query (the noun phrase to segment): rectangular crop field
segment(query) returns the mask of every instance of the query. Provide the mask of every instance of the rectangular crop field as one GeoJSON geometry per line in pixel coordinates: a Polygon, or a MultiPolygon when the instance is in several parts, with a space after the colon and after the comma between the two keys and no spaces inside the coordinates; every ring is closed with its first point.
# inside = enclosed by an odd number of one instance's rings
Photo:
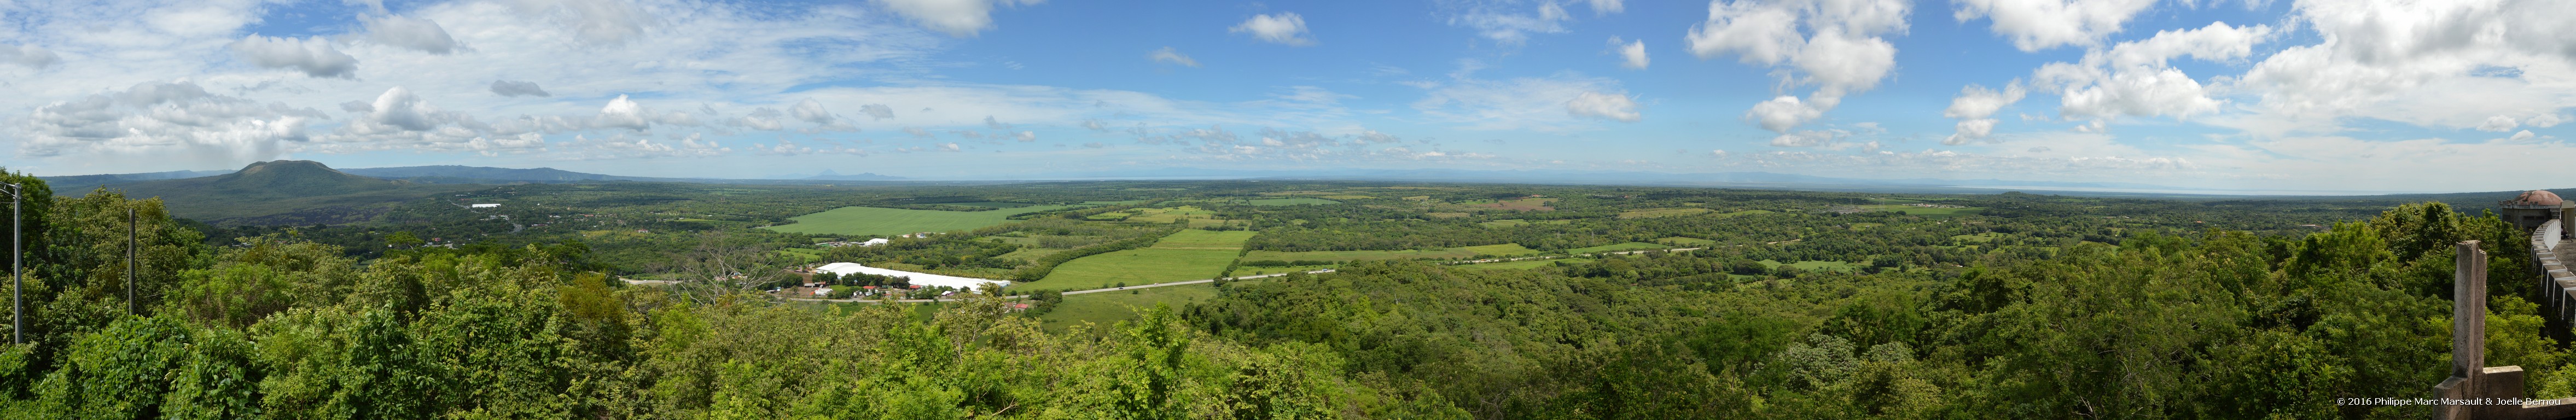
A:
{"type": "Polygon", "coordinates": [[[1213,278],[1221,274],[1226,266],[1234,262],[1243,244],[1256,232],[1246,231],[1210,231],[1190,229],[1177,232],[1146,248],[1113,252],[1083,257],[1058,265],[1046,278],[1034,283],[1031,287],[1076,290],[1097,287],[1102,284],[1124,283],[1134,285],[1213,278]]]}
{"type": "Polygon", "coordinates": [[[799,223],[773,226],[763,228],[779,232],[874,236],[888,236],[920,232],[942,232],[974,229],[1008,222],[1007,216],[1060,209],[1067,206],[1037,206],[974,212],[900,209],[852,206],[791,218],[799,223]]]}

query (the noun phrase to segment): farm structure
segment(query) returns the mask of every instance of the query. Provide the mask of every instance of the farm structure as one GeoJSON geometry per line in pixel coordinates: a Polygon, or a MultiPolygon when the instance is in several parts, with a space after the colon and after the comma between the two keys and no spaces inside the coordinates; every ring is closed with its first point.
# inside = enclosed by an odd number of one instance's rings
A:
{"type": "Polygon", "coordinates": [[[1009,281],[973,278],[914,272],[866,266],[857,263],[839,262],[824,265],[816,268],[816,272],[829,272],[839,275],[864,274],[893,277],[904,277],[909,279],[910,284],[928,287],[948,287],[963,290],[973,290],[978,287],[1002,288],[1010,285],[1009,281]]]}

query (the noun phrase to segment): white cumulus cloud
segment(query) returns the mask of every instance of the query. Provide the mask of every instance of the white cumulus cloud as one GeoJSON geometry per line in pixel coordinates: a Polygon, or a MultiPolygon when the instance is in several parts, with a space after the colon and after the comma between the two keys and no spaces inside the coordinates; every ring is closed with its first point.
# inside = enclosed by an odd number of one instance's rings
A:
{"type": "Polygon", "coordinates": [[[1624,95],[1606,94],[1595,92],[1582,92],[1564,104],[1570,114],[1578,116],[1602,118],[1626,122],[1638,122],[1642,117],[1637,110],[1638,106],[1633,99],[1624,95]]]}
{"type": "Polygon", "coordinates": [[[1950,106],[1943,111],[1943,117],[1960,119],[1954,134],[1944,139],[1943,145],[1959,145],[1973,140],[1986,138],[1999,121],[1990,117],[2002,108],[2019,101],[2025,96],[2026,91],[2017,80],[1999,91],[1973,84],[1966,86],[1953,100],[1950,106]]]}
{"type": "Polygon", "coordinates": [[[1894,69],[1896,48],[1882,36],[1906,32],[1905,16],[1911,4],[1902,0],[1717,0],[1710,2],[1708,19],[1692,28],[1684,38],[1688,49],[1704,60],[1733,54],[1743,63],[1773,67],[1783,86],[1816,86],[1805,99],[1777,98],[1756,105],[1746,116],[1765,128],[1787,136],[1795,126],[1814,119],[1839,104],[1844,96],[1872,89],[1894,69]]]}
{"type": "Polygon", "coordinates": [[[1296,13],[1259,14],[1229,29],[1230,33],[1247,33],[1262,41],[1294,46],[1306,46],[1315,44],[1303,18],[1296,13]]]}
{"type": "Polygon", "coordinates": [[[2064,45],[2097,46],[2105,37],[2119,32],[2128,21],[2154,4],[2157,0],[1956,0],[1954,17],[1963,22],[1979,18],[1990,18],[1992,31],[2009,39],[2021,51],[2033,52],[2064,45]]]}
{"type": "Polygon", "coordinates": [[[1167,63],[1180,65],[1190,67],[1200,67],[1199,63],[1191,57],[1180,53],[1173,47],[1166,46],[1148,54],[1149,61],[1160,63],[1167,63]]]}
{"type": "Polygon", "coordinates": [[[302,71],[310,77],[353,79],[357,63],[355,58],[332,47],[330,42],[319,37],[298,38],[282,38],[251,35],[229,45],[229,49],[246,62],[263,68],[291,68],[302,71]]]}
{"type": "Polygon", "coordinates": [[[993,27],[991,13],[998,6],[1040,5],[1045,0],[875,0],[875,3],[914,21],[924,27],[960,37],[970,37],[993,27]]]}
{"type": "Polygon", "coordinates": [[[1626,68],[1635,69],[1646,69],[1651,62],[1642,39],[1631,42],[1625,41],[1621,37],[1614,36],[1609,39],[1609,43],[1615,51],[1619,53],[1622,59],[1621,65],[1626,68]]]}

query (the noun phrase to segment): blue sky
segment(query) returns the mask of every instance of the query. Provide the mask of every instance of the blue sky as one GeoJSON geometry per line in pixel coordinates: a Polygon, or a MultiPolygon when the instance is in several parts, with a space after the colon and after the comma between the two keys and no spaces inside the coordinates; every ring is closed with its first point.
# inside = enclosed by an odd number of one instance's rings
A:
{"type": "Polygon", "coordinates": [[[2258,191],[2470,191],[2568,186],[2535,169],[2573,158],[2566,109],[2576,95],[2576,12],[2551,1],[1755,0],[1714,1],[1486,0],[1327,2],[936,0],[765,2],[630,0],[0,2],[0,165],[51,175],[235,168],[261,159],[312,159],[342,167],[445,165],[544,167],[625,175],[736,177],[865,172],[930,179],[1018,179],[1163,168],[1329,171],[1383,169],[1561,170],[1690,173],[1757,171],[1843,177],[2099,181],[2258,191]]]}

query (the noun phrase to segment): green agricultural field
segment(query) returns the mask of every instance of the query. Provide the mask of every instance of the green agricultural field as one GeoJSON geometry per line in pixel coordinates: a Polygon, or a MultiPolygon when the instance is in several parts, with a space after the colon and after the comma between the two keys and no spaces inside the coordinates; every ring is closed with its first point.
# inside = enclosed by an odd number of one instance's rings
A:
{"type": "Polygon", "coordinates": [[[1270,206],[1303,205],[1307,204],[1320,205],[1341,204],[1337,201],[1318,198],[1298,197],[1296,198],[1254,199],[1248,200],[1248,204],[1259,206],[1270,206]]]}
{"type": "Polygon", "coordinates": [[[1136,318],[1136,310],[1152,308],[1157,303],[1167,304],[1177,310],[1192,302],[1210,300],[1216,296],[1217,288],[1210,283],[1137,289],[1129,291],[1113,291],[1065,296],[1055,309],[1039,317],[1043,328],[1050,331],[1062,331],[1068,327],[1085,322],[1096,324],[1096,328],[1105,328],[1117,322],[1136,318]]]}
{"type": "Polygon", "coordinates": [[[1506,228],[1520,226],[1530,224],[1527,221],[1519,219],[1504,219],[1502,220],[1497,220],[1482,222],[1480,224],[1488,227],[1499,228],[1506,228]]]}
{"type": "Polygon", "coordinates": [[[1624,251],[1665,249],[1669,246],[1658,244],[1639,242],[1628,242],[1618,244],[1572,249],[1567,252],[1574,254],[1586,254],[1590,253],[1624,251]]]}
{"type": "Polygon", "coordinates": [[[1508,256],[1537,254],[1541,252],[1514,244],[1500,244],[1432,250],[1378,250],[1285,252],[1271,251],[1253,251],[1243,256],[1245,261],[1273,260],[1290,261],[1304,260],[1317,261],[1355,261],[1423,258],[1438,259],[1468,258],[1478,256],[1508,256]]]}
{"type": "Polygon", "coordinates": [[[1561,259],[1545,259],[1476,264],[1457,265],[1459,268],[1483,270],[1530,269],[1551,266],[1561,261],[1569,265],[1587,263],[1594,260],[1589,258],[1563,258],[1561,259]]]}
{"type": "Polygon", "coordinates": [[[1045,278],[1037,282],[1037,287],[1080,290],[1106,284],[1124,283],[1134,285],[1214,278],[1223,272],[1224,268],[1234,262],[1243,245],[1255,232],[1249,231],[1209,231],[1192,229],[1179,231],[1146,248],[1113,252],[1079,258],[1059,265],[1045,278]]]}
{"type": "Polygon", "coordinates": [[[769,230],[794,233],[888,236],[920,232],[942,232],[974,229],[1008,222],[1007,217],[1018,214],[1056,210],[1068,206],[1033,206],[1011,209],[971,212],[897,209],[853,206],[790,218],[798,222],[793,224],[763,227],[769,230]]]}

